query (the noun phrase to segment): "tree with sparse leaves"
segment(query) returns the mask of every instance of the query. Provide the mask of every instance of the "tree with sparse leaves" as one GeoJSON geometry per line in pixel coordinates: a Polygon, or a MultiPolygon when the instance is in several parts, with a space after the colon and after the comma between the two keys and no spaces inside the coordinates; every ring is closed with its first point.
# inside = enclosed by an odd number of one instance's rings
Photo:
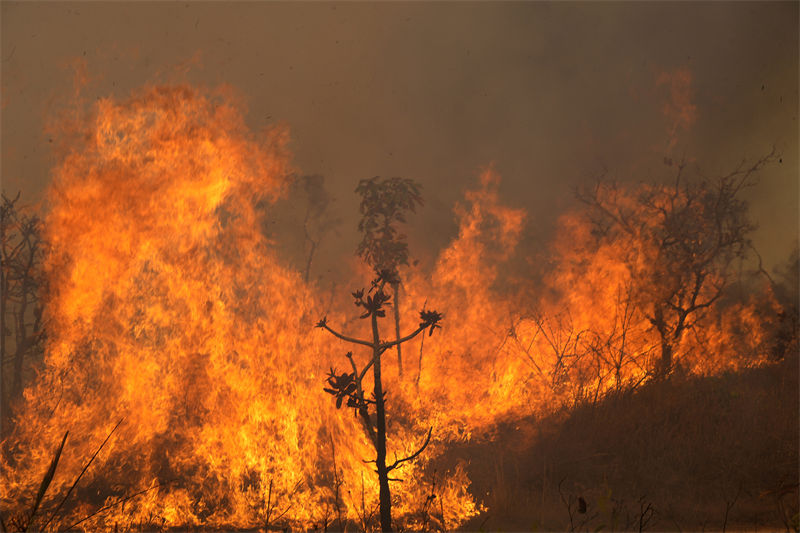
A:
{"type": "Polygon", "coordinates": [[[743,164],[727,175],[691,181],[684,177],[685,164],[678,164],[674,184],[670,186],[641,187],[634,195],[607,182],[600,182],[594,188],[580,192],[579,197],[586,205],[596,247],[618,247],[621,261],[626,265],[632,281],[628,296],[650,324],[658,339],[660,352],[657,364],[653,371],[659,377],[669,376],[676,363],[676,351],[685,335],[720,299],[735,273],[734,264],[752,250],[749,237],[755,226],[749,220],[746,201],[742,199],[743,192],[755,184],[755,175],[775,157],[770,154],[747,166],[743,164]]]}
{"type": "MultiPolygon", "coordinates": [[[[409,264],[409,253],[405,235],[399,231],[398,225],[406,222],[406,212],[414,213],[417,207],[423,205],[420,184],[411,179],[397,177],[385,179],[375,177],[361,180],[355,191],[361,198],[360,210],[362,217],[358,227],[363,236],[356,253],[377,271],[389,271],[393,273],[392,289],[394,298],[395,335],[398,340],[400,333],[399,314],[400,279],[397,271],[398,267],[409,264]]],[[[401,379],[403,371],[401,343],[397,343],[398,369],[401,379]]]]}
{"type": "Polygon", "coordinates": [[[379,511],[382,531],[392,531],[390,480],[389,474],[403,463],[413,460],[422,453],[430,441],[432,428],[428,432],[423,444],[415,453],[387,464],[386,398],[381,375],[381,357],[384,352],[410,340],[427,330],[430,336],[438,327],[442,317],[437,311],[423,309],[420,313],[420,321],[416,331],[392,341],[384,341],[380,339],[378,319],[386,316],[384,306],[391,305],[391,297],[384,292],[385,285],[396,283],[394,271],[379,271],[368,292],[361,289],[352,293],[356,306],[363,309],[360,319],[369,319],[371,323],[372,340],[364,340],[348,336],[334,330],[327,323],[327,317],[320,320],[316,327],[326,330],[341,340],[370,348],[371,358],[360,368],[352,352],[345,354],[353,371],[339,374],[336,369],[331,368],[324,390],[335,397],[337,409],[343,406],[355,409],[376,452],[374,461],[379,482],[379,511]],[[364,380],[371,369],[373,380],[373,393],[367,397],[364,388],[364,380]]]}
{"type": "Polygon", "coordinates": [[[333,198],[329,191],[325,187],[325,181],[322,175],[308,175],[297,178],[292,187],[305,197],[305,211],[302,223],[304,238],[305,257],[304,280],[309,282],[312,263],[319,246],[327,234],[338,224],[339,220],[333,217],[330,210],[333,198]]]}
{"type": "Polygon", "coordinates": [[[9,420],[6,406],[22,396],[25,360],[41,352],[44,339],[43,310],[40,293],[44,284],[42,266],[44,254],[44,243],[42,238],[39,217],[17,204],[21,195],[9,199],[4,193],[0,199],[0,257],[2,264],[0,271],[0,369],[0,421],[7,424],[9,420]],[[6,390],[6,364],[12,364],[11,391],[6,390]],[[13,350],[9,358],[9,345],[8,340],[13,341],[13,350]]]}

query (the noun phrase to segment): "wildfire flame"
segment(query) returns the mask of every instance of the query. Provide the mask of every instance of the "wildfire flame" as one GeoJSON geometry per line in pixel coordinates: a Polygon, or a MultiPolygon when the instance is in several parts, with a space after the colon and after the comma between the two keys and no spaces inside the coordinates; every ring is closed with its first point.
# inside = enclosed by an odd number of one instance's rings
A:
{"type": "MultiPolygon", "coordinates": [[[[79,525],[89,529],[111,529],[120,524],[153,524],[171,526],[256,527],[280,523],[299,528],[320,527],[342,517],[362,524],[377,506],[377,481],[368,462],[375,455],[356,416],[338,410],[322,388],[327,369],[343,365],[348,346],[312,328],[322,315],[357,334],[363,326],[354,316],[345,291],[341,308],[324,309],[318,289],[284,263],[261,229],[262,214],[283,193],[291,170],[285,128],[254,135],[225,94],[186,87],[149,87],[122,101],[99,100],[80,140],[55,168],[46,221],[48,298],[48,336],[44,362],[18,410],[14,434],[5,442],[0,497],[7,508],[22,505],[35,491],[65,431],[69,436],[50,493],[64,493],[118,421],[122,421],[71,497],[80,503],[54,525],[68,526],[104,506],[113,506],[79,525]],[[143,494],[116,506],[122,497],[147,489],[143,494]]],[[[500,265],[514,254],[527,216],[523,211],[502,205],[498,195],[499,177],[489,168],[456,211],[460,234],[440,255],[432,272],[403,271],[402,330],[412,330],[422,305],[445,312],[442,335],[422,336],[406,347],[409,370],[401,380],[388,352],[389,453],[415,450],[433,426],[433,441],[419,460],[403,464],[393,485],[394,513],[410,530],[420,526],[430,494],[438,498],[440,527],[454,528],[479,512],[482,504],[471,494],[464,464],[434,478],[432,466],[452,442],[472,438],[502,419],[537,413],[566,401],[569,377],[595,370],[576,366],[566,357],[579,332],[620,319],[618,294],[629,276],[610,249],[594,255],[587,270],[585,261],[551,275],[547,295],[526,311],[496,287],[500,265]]],[[[643,317],[631,315],[630,360],[616,381],[639,379],[655,342],[643,317]]],[[[570,243],[588,230],[580,219],[564,217],[561,231],[572,232],[570,243]]],[[[613,388],[612,380],[599,375],[586,381],[599,392],[613,388]]],[[[725,335],[722,318],[716,335],[725,335]]],[[[368,354],[354,354],[363,364],[368,354]]]]}

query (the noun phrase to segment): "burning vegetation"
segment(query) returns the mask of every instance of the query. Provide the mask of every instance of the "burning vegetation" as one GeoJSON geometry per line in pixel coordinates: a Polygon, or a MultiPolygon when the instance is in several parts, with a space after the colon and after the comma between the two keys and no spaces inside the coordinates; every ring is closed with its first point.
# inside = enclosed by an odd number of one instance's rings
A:
{"type": "MultiPolygon", "coordinates": [[[[751,249],[748,236],[753,226],[741,195],[772,155],[716,179],[691,179],[683,165],[671,166],[673,180],[665,185],[622,186],[603,181],[578,193],[582,206],[562,216],[546,262],[528,263],[528,275],[504,276],[502,267],[518,254],[527,214],[499,201],[499,176],[489,168],[455,209],[459,233],[429,268],[412,267],[400,225],[422,202],[422,187],[410,180],[365,180],[360,183],[363,240],[358,252],[365,261],[347,281],[353,287],[377,269],[371,289],[353,292],[357,314],[344,294],[308,280],[317,241],[304,229],[311,246],[307,259],[294,267],[263,228],[263,216],[294,185],[285,130],[278,128],[254,135],[227,94],[182,87],[146,87],[124,101],[101,99],[72,135],[73,144],[55,169],[43,221],[22,211],[14,199],[3,202],[3,431],[0,517],[6,530],[284,528],[329,530],[446,530],[472,524],[503,506],[496,494],[484,495],[480,471],[463,450],[513,440],[520,450],[548,450],[555,437],[533,438],[533,430],[608,404],[682,382],[791,365],[797,358],[797,309],[793,290],[767,276],[747,281],[738,268],[751,249]]],[[[563,516],[548,523],[541,512],[540,527],[587,529],[599,499],[565,489],[559,482],[563,516]]],[[[780,468],[790,476],[797,474],[797,442],[780,442],[780,468]]],[[[659,502],[641,500],[639,529],[650,526],[659,502]]],[[[794,490],[782,479],[757,480],[748,490],[794,490]]],[[[796,509],[776,492],[787,525],[797,524],[796,509]]],[[[541,478],[544,506],[546,467],[541,477],[531,466],[527,479],[541,478]]],[[[605,528],[637,528],[631,519],[605,528]]]]}

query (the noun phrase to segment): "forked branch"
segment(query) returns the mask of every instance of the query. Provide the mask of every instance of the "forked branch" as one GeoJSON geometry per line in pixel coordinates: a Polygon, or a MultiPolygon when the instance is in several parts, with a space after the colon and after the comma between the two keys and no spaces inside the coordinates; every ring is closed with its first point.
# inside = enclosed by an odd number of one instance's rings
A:
{"type": "Polygon", "coordinates": [[[334,330],[327,325],[327,317],[325,317],[317,323],[316,327],[324,329],[328,331],[336,337],[347,342],[363,345],[369,347],[373,347],[373,344],[367,341],[351,337],[346,336],[334,330]]]}
{"type": "Polygon", "coordinates": [[[404,462],[410,461],[414,459],[420,455],[427,447],[430,441],[432,433],[432,427],[431,427],[423,444],[417,451],[407,457],[395,460],[391,465],[388,465],[386,469],[387,473],[393,470],[397,467],[404,462]]]}

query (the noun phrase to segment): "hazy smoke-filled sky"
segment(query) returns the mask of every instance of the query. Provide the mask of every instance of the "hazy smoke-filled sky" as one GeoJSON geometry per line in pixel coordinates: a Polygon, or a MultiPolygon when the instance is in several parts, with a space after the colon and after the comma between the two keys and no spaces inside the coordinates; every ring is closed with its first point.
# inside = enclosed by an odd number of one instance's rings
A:
{"type": "Polygon", "coordinates": [[[474,185],[481,167],[492,163],[503,178],[502,193],[510,205],[527,208],[532,235],[543,238],[557,215],[573,203],[571,189],[602,174],[630,182],[668,180],[675,172],[663,161],[685,159],[705,175],[719,175],[777,149],[783,161],[769,166],[750,195],[752,217],[760,224],[754,240],[768,265],[783,263],[798,235],[798,2],[632,3],[340,3],[195,2],[20,3],[2,2],[2,189],[9,194],[21,190],[26,204],[40,201],[54,161],[46,121],[71,103],[75,65],[86,65],[85,98],[120,97],[147,83],[186,82],[211,86],[230,84],[247,104],[247,120],[254,130],[280,122],[290,127],[295,165],[302,174],[322,174],[336,199],[344,246],[354,248],[357,199],[353,193],[357,180],[375,175],[412,177],[424,184],[426,204],[411,233],[419,249],[432,250],[446,243],[455,230],[451,209],[465,188],[474,185]]]}

